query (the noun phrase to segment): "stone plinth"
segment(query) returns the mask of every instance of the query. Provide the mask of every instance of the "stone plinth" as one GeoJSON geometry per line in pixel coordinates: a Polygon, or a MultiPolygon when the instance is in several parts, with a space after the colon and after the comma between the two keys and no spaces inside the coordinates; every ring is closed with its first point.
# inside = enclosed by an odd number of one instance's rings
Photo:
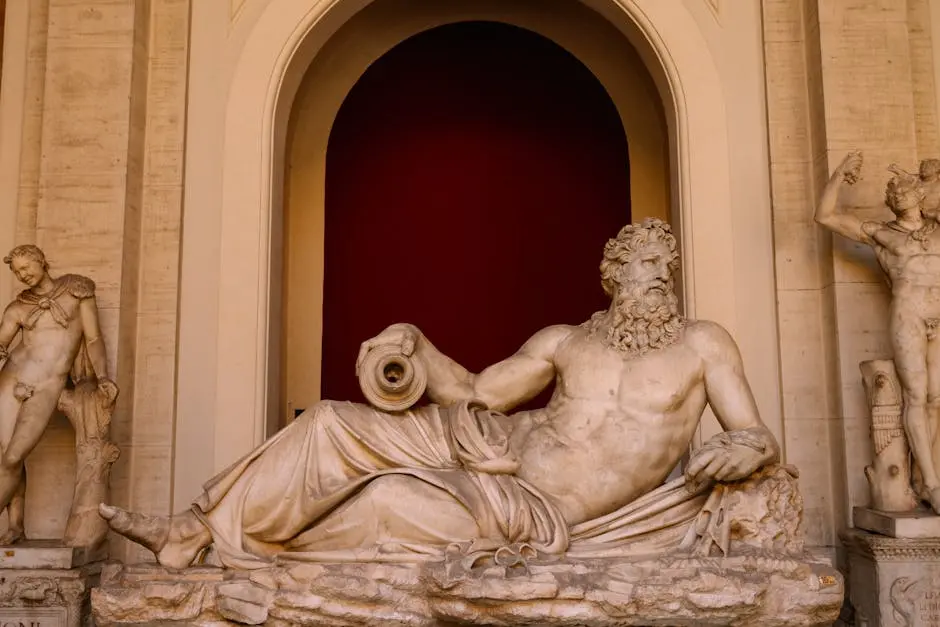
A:
{"type": "Polygon", "coordinates": [[[612,626],[661,624],[678,625],[828,625],[837,618],[843,599],[843,579],[832,567],[779,558],[753,556],[728,558],[665,558],[645,561],[601,560],[538,562],[481,568],[454,577],[454,571],[441,563],[409,564],[352,563],[346,564],[288,564],[250,572],[199,567],[177,572],[153,565],[108,565],[103,572],[101,586],[92,592],[93,613],[99,627],[153,624],[204,626],[226,624],[434,627],[477,624],[504,625],[612,626]]]}
{"type": "Polygon", "coordinates": [[[64,547],[53,542],[31,541],[11,547],[0,547],[0,625],[12,624],[33,627],[83,627],[89,624],[89,596],[91,588],[98,584],[101,562],[95,562],[102,552],[82,548],[64,547]]]}
{"type": "Polygon", "coordinates": [[[917,510],[909,512],[885,512],[863,507],[856,507],[853,511],[853,521],[856,528],[895,538],[940,538],[940,517],[926,510],[917,510]]]}
{"type": "Polygon", "coordinates": [[[849,564],[849,587],[850,599],[856,610],[856,624],[871,627],[940,627],[940,538],[893,538],[854,529],[843,533],[842,540],[848,550],[849,564]]]}
{"type": "Polygon", "coordinates": [[[97,548],[63,546],[60,542],[52,540],[30,540],[8,547],[0,547],[0,569],[44,569],[67,570],[83,566],[107,558],[107,553],[105,545],[97,548]]]}

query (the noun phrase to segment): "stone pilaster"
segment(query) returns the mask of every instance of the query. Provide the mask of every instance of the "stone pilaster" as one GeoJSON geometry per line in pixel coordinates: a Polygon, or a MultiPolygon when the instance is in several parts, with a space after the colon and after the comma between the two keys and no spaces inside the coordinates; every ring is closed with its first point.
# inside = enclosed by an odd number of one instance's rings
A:
{"type": "Polygon", "coordinates": [[[825,313],[831,309],[831,242],[814,223],[815,189],[813,165],[814,139],[824,134],[814,97],[821,91],[818,37],[814,46],[811,3],[798,0],[763,0],[765,73],[767,98],[778,317],[780,344],[785,460],[802,469],[814,469],[800,477],[808,544],[817,547],[833,547],[836,543],[835,530],[842,513],[838,507],[838,494],[842,491],[844,468],[840,446],[834,432],[840,415],[837,364],[832,346],[835,331],[833,319],[825,313]]]}

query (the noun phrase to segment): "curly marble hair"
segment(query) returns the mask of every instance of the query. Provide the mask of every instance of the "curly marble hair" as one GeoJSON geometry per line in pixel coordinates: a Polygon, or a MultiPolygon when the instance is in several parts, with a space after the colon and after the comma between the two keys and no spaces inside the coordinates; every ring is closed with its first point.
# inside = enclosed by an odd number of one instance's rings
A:
{"type": "Polygon", "coordinates": [[[41,264],[44,270],[48,270],[48,264],[44,254],[40,248],[31,244],[25,244],[14,247],[8,255],[3,258],[3,262],[12,268],[13,260],[17,258],[26,258],[37,262],[41,264]]]}
{"type": "MultiPolygon", "coordinates": [[[[666,244],[672,254],[677,252],[677,242],[669,224],[658,218],[646,218],[640,223],[636,223],[624,226],[615,238],[610,239],[605,246],[600,268],[603,289],[607,295],[611,296],[616,292],[616,288],[619,283],[619,271],[622,266],[630,262],[635,252],[648,243],[653,242],[660,242],[666,244]]],[[[670,270],[674,273],[679,269],[679,258],[676,253],[669,264],[670,270]]]]}
{"type": "Polygon", "coordinates": [[[917,178],[906,173],[901,172],[894,175],[888,182],[885,189],[885,203],[891,210],[896,212],[901,198],[911,195],[915,196],[918,204],[925,198],[925,191],[917,178]]]}

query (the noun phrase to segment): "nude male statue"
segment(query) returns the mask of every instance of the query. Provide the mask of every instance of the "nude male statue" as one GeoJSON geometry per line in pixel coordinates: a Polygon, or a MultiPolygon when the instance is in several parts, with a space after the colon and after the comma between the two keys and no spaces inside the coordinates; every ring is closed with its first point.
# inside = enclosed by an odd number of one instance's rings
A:
{"type": "Polygon", "coordinates": [[[885,273],[892,292],[889,327],[896,369],[903,391],[903,423],[921,479],[920,498],[929,502],[935,512],[940,513],[940,378],[940,342],[936,338],[940,323],[940,231],[935,220],[925,217],[923,204],[926,195],[935,195],[937,164],[927,159],[921,166],[920,179],[897,169],[885,188],[885,203],[897,218],[891,222],[865,221],[839,207],[839,192],[843,184],[857,181],[862,161],[861,153],[853,152],[848,155],[834,171],[817,206],[815,218],[818,223],[848,238],[871,246],[881,267],[885,273]]]}
{"type": "Polygon", "coordinates": [[[71,372],[77,360],[88,360],[98,378],[99,388],[113,399],[118,389],[108,378],[105,350],[99,325],[93,282],[88,278],[76,275],[50,276],[44,253],[33,244],[15,247],[4,260],[18,279],[29,287],[5,308],[0,323],[0,473],[0,508],[9,508],[9,529],[0,539],[0,545],[9,545],[24,538],[25,459],[38,443],[52,416],[71,372]],[[21,341],[11,350],[10,345],[19,333],[21,341]]]}
{"type": "Polygon", "coordinates": [[[760,419],[735,342],[723,328],[712,322],[686,320],[680,316],[672,277],[678,266],[677,242],[664,222],[652,219],[626,227],[606,245],[601,266],[603,287],[612,298],[611,306],[580,326],[559,325],[540,330],[512,356],[474,375],[443,354],[412,324],[395,324],[362,345],[359,362],[373,349],[392,344],[426,364],[429,395],[435,405],[396,415],[349,403],[322,402],[304,414],[256,451],[211,481],[193,509],[165,520],[101,506],[113,529],[151,548],[163,565],[183,567],[213,541],[227,566],[252,568],[251,557],[269,558],[287,551],[321,552],[348,549],[363,559],[377,559],[376,553],[354,551],[380,545],[420,552],[462,541],[539,541],[544,549],[563,552],[582,525],[642,499],[660,486],[687,451],[707,402],[731,436],[720,446],[705,446],[684,469],[691,486],[742,479],[778,457],[778,444],[760,419]],[[502,415],[541,392],[554,379],[555,393],[545,409],[502,415]],[[489,411],[448,411],[479,402],[489,411]]]}

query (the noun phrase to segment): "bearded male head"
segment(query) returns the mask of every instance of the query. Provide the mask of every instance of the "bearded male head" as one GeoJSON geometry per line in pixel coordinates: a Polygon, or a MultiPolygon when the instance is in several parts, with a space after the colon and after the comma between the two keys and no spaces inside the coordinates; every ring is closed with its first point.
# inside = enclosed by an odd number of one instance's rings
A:
{"type": "Polygon", "coordinates": [[[672,344],[680,337],[685,321],[679,313],[679,302],[674,290],[674,275],[679,266],[677,243],[669,225],[656,218],[647,218],[642,223],[628,225],[622,228],[616,237],[607,242],[600,268],[603,288],[612,299],[611,309],[597,313],[585,324],[591,336],[598,337],[609,346],[624,353],[639,355],[672,344]]]}

